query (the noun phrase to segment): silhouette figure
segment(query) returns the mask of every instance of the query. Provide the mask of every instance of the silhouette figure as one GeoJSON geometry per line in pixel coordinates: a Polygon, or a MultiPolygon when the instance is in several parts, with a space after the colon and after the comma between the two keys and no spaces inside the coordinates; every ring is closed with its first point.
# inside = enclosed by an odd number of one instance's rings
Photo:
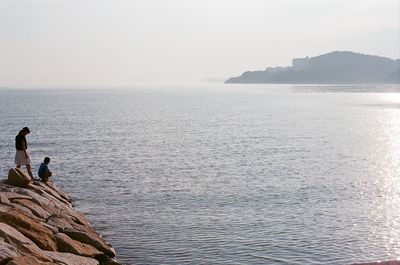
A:
{"type": "Polygon", "coordinates": [[[18,134],[15,138],[15,145],[16,149],[15,162],[17,168],[21,168],[21,166],[25,166],[31,179],[32,180],[33,180],[33,176],[31,166],[31,162],[28,150],[28,146],[27,142],[26,137],[30,132],[29,128],[28,127],[24,127],[18,134]]]}
{"type": "Polygon", "coordinates": [[[48,165],[50,163],[50,159],[49,157],[45,157],[44,160],[43,164],[42,162],[41,164],[38,171],[38,175],[42,181],[47,182],[52,175],[52,172],[49,170],[48,165]]]}

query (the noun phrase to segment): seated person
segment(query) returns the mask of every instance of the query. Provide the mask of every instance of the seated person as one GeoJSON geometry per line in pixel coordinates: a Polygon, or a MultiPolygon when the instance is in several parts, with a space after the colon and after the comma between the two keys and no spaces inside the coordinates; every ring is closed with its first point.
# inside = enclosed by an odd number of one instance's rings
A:
{"type": "Polygon", "coordinates": [[[48,165],[50,163],[50,159],[49,157],[45,157],[44,160],[44,162],[40,164],[39,171],[38,169],[38,174],[41,180],[45,182],[48,181],[51,176],[52,176],[52,172],[49,170],[48,165]]]}

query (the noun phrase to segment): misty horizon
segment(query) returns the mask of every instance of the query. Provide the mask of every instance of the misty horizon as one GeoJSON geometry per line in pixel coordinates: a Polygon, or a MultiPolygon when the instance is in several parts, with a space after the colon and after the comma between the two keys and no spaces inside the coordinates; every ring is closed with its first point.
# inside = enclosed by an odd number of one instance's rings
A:
{"type": "Polygon", "coordinates": [[[250,1],[167,1],[156,0],[146,1],[82,1],[79,6],[68,1],[49,1],[5,0],[0,3],[0,33],[2,37],[0,44],[0,87],[25,87],[60,86],[64,87],[89,86],[130,86],[144,83],[187,82],[200,82],[204,80],[225,79],[249,69],[262,69],[268,66],[289,66],[292,58],[312,56],[338,50],[351,51],[396,59],[400,58],[400,20],[398,0],[366,1],[361,0],[326,2],[312,0],[307,2],[254,0],[250,1]]]}

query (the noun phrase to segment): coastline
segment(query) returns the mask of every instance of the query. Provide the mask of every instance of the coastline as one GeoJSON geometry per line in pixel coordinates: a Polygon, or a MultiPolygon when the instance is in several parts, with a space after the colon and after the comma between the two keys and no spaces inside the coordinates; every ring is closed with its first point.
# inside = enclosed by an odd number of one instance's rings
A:
{"type": "Polygon", "coordinates": [[[76,264],[89,265],[118,265],[115,252],[111,245],[95,230],[85,216],[73,208],[70,197],[51,182],[31,181],[20,169],[10,168],[8,178],[0,182],[0,264],[11,265],[47,264],[45,265],[55,264],[72,265],[76,264]]]}

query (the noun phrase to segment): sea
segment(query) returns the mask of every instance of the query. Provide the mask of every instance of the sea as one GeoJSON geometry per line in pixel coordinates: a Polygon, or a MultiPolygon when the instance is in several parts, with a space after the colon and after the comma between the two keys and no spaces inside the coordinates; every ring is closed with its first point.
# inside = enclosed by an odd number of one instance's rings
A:
{"type": "Polygon", "coordinates": [[[347,264],[400,258],[400,86],[367,85],[248,85],[199,84],[195,85],[138,86],[129,88],[67,89],[62,88],[30,89],[0,88],[0,174],[3,179],[14,165],[14,139],[20,128],[27,126],[32,130],[27,139],[35,173],[45,156],[50,156],[54,182],[72,196],[76,208],[87,215],[92,224],[114,247],[123,264],[211,264],[215,265],[258,264],[347,264]]]}

